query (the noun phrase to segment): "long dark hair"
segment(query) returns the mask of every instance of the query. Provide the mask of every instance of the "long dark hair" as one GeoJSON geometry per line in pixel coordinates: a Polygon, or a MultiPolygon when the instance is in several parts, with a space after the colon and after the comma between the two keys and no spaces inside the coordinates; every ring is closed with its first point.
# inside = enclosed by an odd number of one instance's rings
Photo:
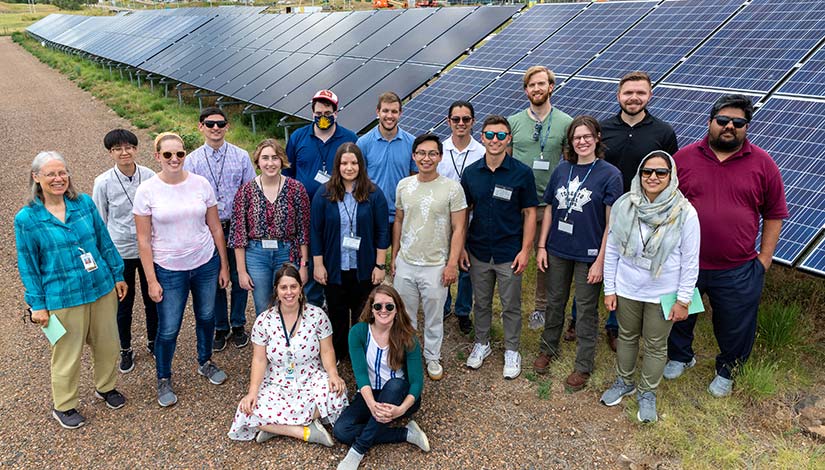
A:
{"type": "Polygon", "coordinates": [[[342,158],[345,153],[353,153],[356,157],[359,171],[355,181],[353,196],[358,203],[368,201],[369,194],[375,190],[375,187],[368,177],[366,164],[361,150],[355,143],[343,143],[337,150],[335,155],[332,174],[330,180],[326,183],[327,197],[330,201],[335,202],[343,201],[344,196],[346,192],[343,179],[341,175],[340,168],[342,158]]]}
{"type": "Polygon", "coordinates": [[[299,314],[303,312],[306,301],[303,291],[303,286],[298,269],[292,263],[284,263],[281,267],[275,274],[273,285],[273,291],[269,306],[269,308],[276,306],[280,307],[280,302],[277,296],[277,287],[280,280],[284,277],[294,278],[302,289],[299,298],[299,308],[298,310],[299,314]]]}
{"type": "Polygon", "coordinates": [[[391,297],[396,307],[396,313],[390,330],[389,339],[389,350],[388,365],[394,370],[398,370],[405,364],[406,354],[412,350],[414,346],[415,331],[412,326],[411,322],[405,308],[403,301],[398,293],[392,286],[381,284],[374,288],[367,299],[359,320],[366,323],[371,324],[375,323],[375,318],[372,306],[375,301],[376,294],[380,293],[391,297]]]}
{"type": "Polygon", "coordinates": [[[576,128],[583,126],[587,127],[593,135],[595,139],[595,155],[598,160],[604,158],[605,148],[601,138],[601,129],[597,120],[591,116],[587,115],[580,115],[573,119],[568,128],[567,133],[567,141],[563,149],[564,158],[569,162],[575,164],[578,162],[578,156],[575,151],[573,137],[576,128]]]}

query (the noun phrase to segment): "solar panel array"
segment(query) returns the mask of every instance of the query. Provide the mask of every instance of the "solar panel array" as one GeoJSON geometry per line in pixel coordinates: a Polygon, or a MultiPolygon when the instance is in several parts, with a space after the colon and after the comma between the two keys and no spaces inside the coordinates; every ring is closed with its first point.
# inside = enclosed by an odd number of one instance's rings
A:
{"type": "Polygon", "coordinates": [[[67,15],[50,15],[27,29],[29,33],[53,46],[132,67],[147,73],[240,101],[306,119],[310,118],[309,100],[317,89],[331,89],[340,97],[339,123],[356,131],[364,130],[375,118],[375,98],[384,91],[394,91],[403,98],[407,97],[456,59],[512,17],[522,6],[487,6],[481,7],[431,8],[299,14],[262,14],[263,8],[188,8],[169,10],[151,10],[110,17],[82,17],[67,15]]]}
{"type": "Polygon", "coordinates": [[[546,65],[558,74],[552,104],[572,115],[589,114],[602,119],[620,111],[616,99],[619,78],[630,70],[646,70],[656,83],[649,111],[674,126],[681,147],[705,137],[711,104],[722,95],[736,91],[750,97],[758,107],[748,134],[752,142],[768,151],[776,161],[783,176],[791,216],[783,226],[775,256],[778,261],[820,274],[825,274],[825,123],[825,2],[818,0],[665,0],[537,5],[516,17],[510,25],[413,98],[405,107],[402,125],[414,134],[431,130],[444,138],[451,133],[445,120],[449,103],[461,98],[474,104],[478,122],[489,114],[511,115],[527,106],[521,79],[524,70],[535,64],[546,65]]]}

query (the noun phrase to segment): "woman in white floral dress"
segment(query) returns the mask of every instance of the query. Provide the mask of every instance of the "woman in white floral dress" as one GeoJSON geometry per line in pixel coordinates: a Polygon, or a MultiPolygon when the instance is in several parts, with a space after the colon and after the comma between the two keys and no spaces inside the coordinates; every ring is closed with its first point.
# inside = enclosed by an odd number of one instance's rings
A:
{"type": "Polygon", "coordinates": [[[292,437],[332,447],[332,438],[320,421],[333,424],[348,403],[345,383],[338,375],[331,337],[332,331],[329,320],[322,310],[305,302],[299,272],[292,264],[286,264],[275,274],[275,292],[272,306],[257,317],[251,338],[254,345],[249,392],[240,402],[228,436],[235,440],[250,440],[254,438],[261,443],[277,435],[292,437]]]}

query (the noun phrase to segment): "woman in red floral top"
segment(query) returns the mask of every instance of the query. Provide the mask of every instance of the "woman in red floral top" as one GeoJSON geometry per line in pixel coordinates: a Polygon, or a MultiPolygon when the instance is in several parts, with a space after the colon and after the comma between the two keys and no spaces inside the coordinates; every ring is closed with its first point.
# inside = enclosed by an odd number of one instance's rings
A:
{"type": "Polygon", "coordinates": [[[265,311],[271,304],[275,272],[285,263],[291,263],[299,267],[301,280],[306,283],[310,220],[309,198],[303,185],[296,180],[282,175],[281,170],[289,167],[285,150],[273,139],[266,139],[258,145],[253,155],[253,161],[262,173],[251,181],[241,186],[235,196],[230,233],[229,246],[235,250],[240,285],[245,289],[252,290],[256,314],[265,311]]]}

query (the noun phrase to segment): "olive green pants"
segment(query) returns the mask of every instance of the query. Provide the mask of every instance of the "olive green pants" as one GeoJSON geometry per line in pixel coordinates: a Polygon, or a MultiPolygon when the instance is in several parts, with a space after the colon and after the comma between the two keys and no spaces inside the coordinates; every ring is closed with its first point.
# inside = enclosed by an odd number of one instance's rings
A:
{"type": "Polygon", "coordinates": [[[661,381],[667,358],[667,341],[673,322],[664,319],[660,303],[641,302],[617,296],[617,316],[619,327],[618,333],[616,366],[618,375],[628,382],[633,382],[639,350],[640,335],[643,339],[644,351],[638,390],[642,392],[655,390],[661,381]]]}

